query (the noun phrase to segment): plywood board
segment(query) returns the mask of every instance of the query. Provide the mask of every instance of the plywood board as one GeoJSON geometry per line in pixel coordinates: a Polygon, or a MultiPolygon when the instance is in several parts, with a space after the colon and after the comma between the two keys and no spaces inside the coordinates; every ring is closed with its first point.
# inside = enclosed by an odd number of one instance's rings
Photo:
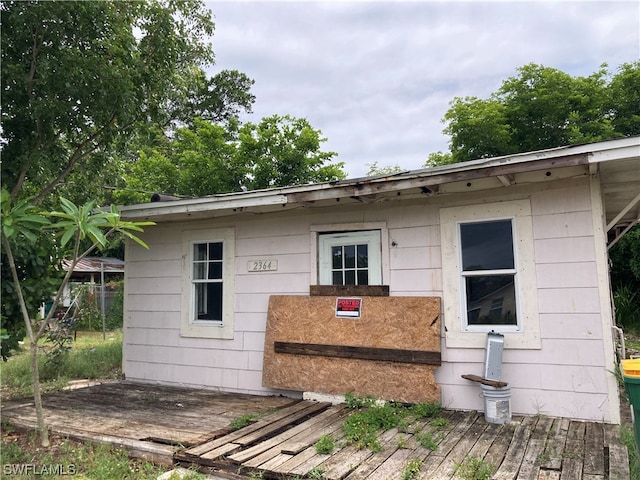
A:
{"type": "Polygon", "coordinates": [[[362,296],[360,318],[340,318],[336,316],[336,296],[272,296],[270,300],[265,341],[263,386],[310,392],[337,394],[354,393],[360,395],[368,394],[382,399],[414,403],[440,401],[440,391],[432,374],[437,366],[424,364],[311,355],[276,353],[274,349],[275,342],[384,349],[423,352],[440,352],[440,299],[436,297],[384,297],[362,296]]]}

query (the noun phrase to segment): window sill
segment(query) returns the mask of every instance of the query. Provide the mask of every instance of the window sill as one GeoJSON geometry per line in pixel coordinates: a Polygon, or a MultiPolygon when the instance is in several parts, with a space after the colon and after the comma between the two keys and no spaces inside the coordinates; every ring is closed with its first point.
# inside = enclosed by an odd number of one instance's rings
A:
{"type": "Polygon", "coordinates": [[[389,285],[310,285],[310,296],[389,296],[389,285]]]}

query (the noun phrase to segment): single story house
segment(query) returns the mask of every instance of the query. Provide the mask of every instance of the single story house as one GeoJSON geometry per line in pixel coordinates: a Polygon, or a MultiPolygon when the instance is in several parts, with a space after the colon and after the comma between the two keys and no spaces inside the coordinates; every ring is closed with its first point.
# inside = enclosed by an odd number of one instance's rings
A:
{"type": "Polygon", "coordinates": [[[257,394],[346,393],[350,390],[403,401],[437,398],[446,409],[484,410],[479,385],[460,376],[483,373],[487,332],[503,333],[502,380],[510,384],[512,411],[620,423],[619,398],[615,375],[616,335],[609,280],[608,247],[640,218],[640,136],[583,145],[565,147],[375,177],[126,206],[121,209],[124,219],[155,221],[141,236],[150,245],[148,250],[130,242],[126,251],[123,368],[126,379],[257,394]]]}

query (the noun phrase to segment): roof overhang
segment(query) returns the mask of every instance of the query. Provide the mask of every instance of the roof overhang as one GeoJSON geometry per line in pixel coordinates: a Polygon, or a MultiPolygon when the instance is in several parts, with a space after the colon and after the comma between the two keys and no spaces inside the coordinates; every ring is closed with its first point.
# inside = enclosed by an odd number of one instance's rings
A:
{"type": "Polygon", "coordinates": [[[220,217],[246,212],[256,213],[304,207],[324,206],[337,203],[368,203],[399,196],[433,196],[482,189],[504,188],[513,185],[588,175],[599,175],[604,198],[607,230],[620,231],[637,223],[640,216],[640,136],[582,145],[564,147],[467,162],[428,169],[401,172],[391,175],[350,179],[334,182],[216,195],[192,199],[184,199],[127,206],[121,208],[122,216],[129,220],[178,221],[196,218],[220,217]]]}

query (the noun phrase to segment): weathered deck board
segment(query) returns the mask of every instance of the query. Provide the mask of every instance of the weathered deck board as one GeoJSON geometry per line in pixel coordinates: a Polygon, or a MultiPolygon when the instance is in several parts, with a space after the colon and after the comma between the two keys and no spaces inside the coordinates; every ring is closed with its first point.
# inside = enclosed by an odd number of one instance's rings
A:
{"type": "MultiPolygon", "coordinates": [[[[439,480],[455,478],[455,467],[471,457],[492,465],[495,479],[568,480],[629,480],[628,451],[621,443],[619,426],[540,416],[515,416],[505,425],[488,424],[481,413],[442,410],[441,416],[447,420],[433,425],[429,419],[419,419],[401,432],[394,429],[379,434],[382,450],[376,453],[345,444],[342,424],[351,411],[340,406],[276,397],[260,397],[150,385],[119,383],[92,387],[44,396],[45,413],[52,432],[78,439],[110,443],[127,448],[132,455],[167,465],[177,462],[188,463],[206,472],[212,467],[232,478],[237,472],[269,479],[285,480],[308,476],[314,470],[328,480],[400,480],[409,462],[414,461],[421,465],[417,476],[422,479],[439,480]],[[331,433],[337,446],[331,454],[317,454],[314,443],[323,435],[331,433]],[[229,421],[246,414],[260,414],[253,424],[234,431],[230,430],[229,421]],[[420,435],[431,435],[433,451],[419,444],[420,435]],[[178,445],[180,441],[195,442],[186,448],[178,445]]],[[[2,404],[2,418],[17,427],[34,428],[36,423],[32,402],[24,400],[2,404]]]]}

